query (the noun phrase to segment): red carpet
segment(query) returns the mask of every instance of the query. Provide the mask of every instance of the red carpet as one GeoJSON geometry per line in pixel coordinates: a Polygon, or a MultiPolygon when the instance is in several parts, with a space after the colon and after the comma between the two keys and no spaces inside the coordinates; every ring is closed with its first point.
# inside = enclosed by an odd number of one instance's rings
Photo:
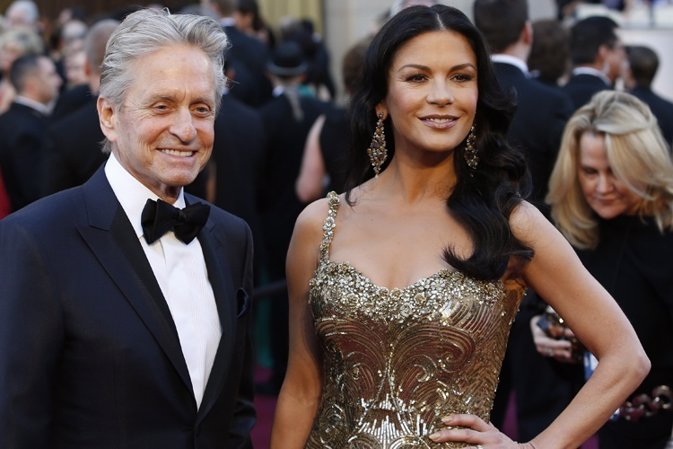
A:
{"type": "MultiPolygon", "coordinates": [[[[270,440],[271,429],[276,402],[276,397],[260,395],[256,395],[255,400],[255,405],[257,413],[257,423],[252,432],[252,441],[254,449],[268,449],[270,440]]],[[[270,374],[270,369],[258,366],[255,372],[255,379],[256,383],[262,383],[267,380],[270,374]]]]}

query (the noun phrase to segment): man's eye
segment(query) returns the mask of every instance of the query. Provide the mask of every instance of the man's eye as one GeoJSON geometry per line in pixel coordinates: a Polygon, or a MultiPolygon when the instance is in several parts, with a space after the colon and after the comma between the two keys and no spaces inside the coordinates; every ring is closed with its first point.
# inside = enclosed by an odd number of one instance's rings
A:
{"type": "Polygon", "coordinates": [[[208,116],[212,114],[212,108],[208,106],[199,106],[194,108],[195,113],[201,116],[208,116]]]}

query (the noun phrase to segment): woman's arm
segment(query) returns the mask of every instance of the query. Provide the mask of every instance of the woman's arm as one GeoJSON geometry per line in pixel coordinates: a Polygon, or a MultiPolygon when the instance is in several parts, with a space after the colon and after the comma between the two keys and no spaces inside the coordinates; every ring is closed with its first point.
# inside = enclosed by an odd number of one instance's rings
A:
{"type": "Polygon", "coordinates": [[[321,389],[321,377],[318,352],[311,313],[308,302],[308,284],[318,263],[320,242],[322,237],[322,222],[327,215],[327,200],[319,200],[306,208],[297,219],[288,252],[286,269],[289,303],[289,355],[287,373],[278,398],[272,432],[271,449],[285,449],[304,448],[317,410],[321,389]]]}
{"type": "Polygon", "coordinates": [[[295,188],[297,196],[304,204],[322,197],[324,187],[323,182],[325,177],[326,171],[320,145],[320,136],[325,120],[325,115],[321,115],[316,120],[312,126],[307,138],[303,154],[302,162],[299,175],[296,181],[295,188]]]}
{"type": "Polygon", "coordinates": [[[599,359],[599,364],[592,376],[564,411],[553,421],[551,425],[529,443],[517,445],[491,425],[472,415],[455,415],[444,423],[457,429],[445,429],[432,436],[435,441],[462,441],[488,449],[492,447],[506,448],[563,449],[576,448],[597,431],[640,383],[649,370],[650,363],[631,325],[615,301],[597,281],[587,272],[566,240],[538,210],[528,203],[524,203],[513,211],[510,222],[513,234],[533,249],[535,253],[533,259],[524,267],[523,276],[527,283],[555,309],[585,346],[599,359]]]}

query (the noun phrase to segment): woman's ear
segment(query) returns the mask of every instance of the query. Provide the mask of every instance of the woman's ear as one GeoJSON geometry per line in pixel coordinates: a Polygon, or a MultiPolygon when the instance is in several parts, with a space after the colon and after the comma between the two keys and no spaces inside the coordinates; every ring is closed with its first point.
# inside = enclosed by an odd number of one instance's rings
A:
{"type": "Polygon", "coordinates": [[[375,110],[377,117],[381,117],[385,120],[386,119],[388,115],[387,110],[385,106],[383,103],[379,103],[375,108],[375,110]]]}

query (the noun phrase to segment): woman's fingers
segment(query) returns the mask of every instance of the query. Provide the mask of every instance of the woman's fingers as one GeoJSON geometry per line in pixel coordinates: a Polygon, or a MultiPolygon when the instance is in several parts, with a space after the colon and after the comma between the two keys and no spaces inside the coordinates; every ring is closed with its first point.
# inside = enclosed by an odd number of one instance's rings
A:
{"type": "Polygon", "coordinates": [[[448,426],[430,435],[430,439],[435,442],[461,442],[469,444],[472,448],[485,449],[489,447],[506,448],[518,448],[517,444],[491,424],[486,422],[477,416],[468,414],[455,414],[443,418],[441,422],[448,426]]]}

